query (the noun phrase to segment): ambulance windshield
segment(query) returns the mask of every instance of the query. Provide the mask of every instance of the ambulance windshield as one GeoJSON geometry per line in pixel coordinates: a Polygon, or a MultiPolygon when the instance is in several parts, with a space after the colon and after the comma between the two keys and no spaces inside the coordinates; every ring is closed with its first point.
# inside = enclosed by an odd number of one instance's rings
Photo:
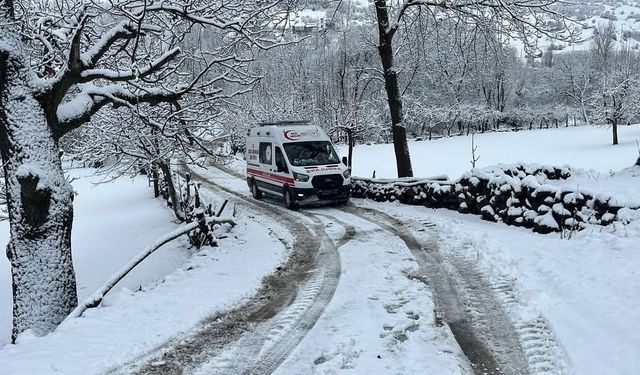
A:
{"type": "Polygon", "coordinates": [[[331,164],[335,164],[339,163],[338,157],[331,143],[327,141],[312,141],[310,142],[303,142],[285,143],[283,146],[290,162],[294,166],[311,166],[331,164]]]}

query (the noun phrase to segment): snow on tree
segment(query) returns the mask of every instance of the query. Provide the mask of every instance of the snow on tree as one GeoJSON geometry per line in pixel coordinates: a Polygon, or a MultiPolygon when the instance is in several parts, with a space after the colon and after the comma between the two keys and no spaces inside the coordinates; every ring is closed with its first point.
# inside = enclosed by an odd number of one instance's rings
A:
{"type": "Polygon", "coordinates": [[[640,55],[626,45],[617,46],[616,39],[616,28],[614,22],[598,28],[592,41],[591,50],[594,89],[590,98],[591,119],[595,122],[604,123],[612,127],[612,145],[618,144],[618,125],[635,117],[640,111],[637,103],[640,101],[640,91],[638,87],[640,76],[637,71],[640,66],[640,55]]]}
{"type": "Polygon", "coordinates": [[[526,0],[515,2],[506,2],[499,0],[484,0],[440,2],[436,1],[406,0],[397,3],[384,0],[376,0],[374,3],[378,28],[378,49],[381,60],[391,120],[391,130],[393,135],[398,177],[413,176],[406,136],[402,98],[398,80],[398,67],[396,67],[393,40],[402,23],[410,23],[406,20],[419,13],[420,8],[425,7],[437,17],[462,20],[466,24],[478,26],[485,35],[499,35],[504,38],[517,37],[523,42],[526,51],[532,52],[537,50],[536,42],[538,38],[544,35],[556,38],[572,38],[576,30],[566,23],[566,18],[555,9],[554,5],[562,1],[526,0]],[[564,26],[560,32],[551,29],[546,21],[547,18],[556,18],[564,26]]]}
{"type": "Polygon", "coordinates": [[[555,85],[559,88],[561,92],[569,98],[573,105],[580,114],[581,119],[585,123],[590,123],[588,107],[589,98],[593,90],[594,82],[594,72],[590,65],[589,59],[589,55],[585,53],[575,54],[568,56],[560,56],[556,57],[556,65],[559,75],[555,81],[555,85]]]}
{"type": "Polygon", "coordinates": [[[604,123],[612,127],[612,145],[618,144],[618,125],[629,121],[637,115],[640,111],[638,104],[640,100],[640,92],[637,87],[640,83],[640,76],[637,71],[640,67],[640,58],[634,53],[627,49],[622,48],[614,54],[609,69],[601,74],[598,80],[599,84],[592,97],[592,119],[597,122],[604,123]]]}
{"type": "Polygon", "coordinates": [[[228,82],[235,82],[243,74],[241,64],[252,59],[251,49],[273,47],[273,13],[278,12],[279,1],[181,1],[177,0],[94,2],[77,1],[53,2],[22,2],[5,0],[0,9],[0,152],[3,162],[10,229],[10,240],[7,250],[12,269],[13,295],[13,341],[21,332],[30,329],[38,336],[50,332],[77,304],[75,277],[72,261],[70,240],[73,216],[73,191],[63,175],[58,147],[60,137],[88,123],[103,107],[125,108],[135,112],[141,107],[150,114],[155,106],[167,108],[167,103],[180,104],[186,96],[200,97],[202,102],[221,95],[228,82]],[[212,30],[220,36],[209,49],[182,49],[185,37],[200,28],[212,30]],[[216,65],[228,68],[216,74],[211,73],[216,65]],[[247,47],[244,53],[239,51],[240,46],[247,47]]]}

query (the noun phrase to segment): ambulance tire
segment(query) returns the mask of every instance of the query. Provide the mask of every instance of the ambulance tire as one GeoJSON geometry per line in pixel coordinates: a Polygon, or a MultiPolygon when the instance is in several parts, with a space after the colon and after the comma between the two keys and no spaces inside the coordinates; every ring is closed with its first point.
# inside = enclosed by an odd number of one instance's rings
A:
{"type": "Polygon", "coordinates": [[[286,208],[290,209],[291,210],[295,210],[299,207],[298,206],[289,187],[288,186],[284,186],[283,191],[283,197],[286,208]]]}
{"type": "Polygon", "coordinates": [[[260,191],[256,182],[255,179],[252,179],[251,182],[251,192],[254,199],[258,200],[262,198],[262,192],[260,191]]]}

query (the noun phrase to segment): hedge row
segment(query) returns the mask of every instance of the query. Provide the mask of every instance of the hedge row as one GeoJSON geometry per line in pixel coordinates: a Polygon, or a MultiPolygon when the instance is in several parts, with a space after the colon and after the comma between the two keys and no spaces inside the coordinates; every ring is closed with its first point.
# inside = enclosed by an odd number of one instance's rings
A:
{"type": "Polygon", "coordinates": [[[530,228],[539,233],[548,233],[566,230],[581,230],[586,223],[607,225],[618,219],[618,213],[621,208],[613,199],[546,184],[550,180],[562,180],[571,176],[571,171],[567,168],[521,164],[513,164],[473,170],[464,174],[458,181],[447,181],[439,178],[434,179],[376,180],[353,177],[352,197],[372,199],[378,201],[398,201],[405,204],[426,206],[432,208],[446,208],[460,212],[480,215],[486,220],[530,228]]]}

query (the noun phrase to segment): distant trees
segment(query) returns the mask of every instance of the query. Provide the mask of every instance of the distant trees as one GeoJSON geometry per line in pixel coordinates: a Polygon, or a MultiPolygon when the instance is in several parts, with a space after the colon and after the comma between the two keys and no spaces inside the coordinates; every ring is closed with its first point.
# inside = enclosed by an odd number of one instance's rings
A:
{"type": "MultiPolygon", "coordinates": [[[[465,24],[474,26],[480,31],[475,36],[479,38],[496,35],[499,39],[505,37],[517,37],[522,40],[525,48],[530,52],[536,49],[536,39],[542,35],[552,36],[556,38],[568,38],[562,32],[572,33],[574,30],[562,22],[566,19],[553,8],[555,1],[524,0],[517,2],[506,2],[498,0],[483,0],[440,2],[428,2],[416,0],[404,0],[397,3],[384,0],[374,0],[378,32],[378,47],[390,114],[397,168],[399,178],[413,175],[406,135],[406,127],[404,120],[403,105],[398,76],[399,69],[395,62],[394,47],[394,40],[401,25],[409,23],[407,20],[417,16],[423,8],[433,15],[435,20],[442,19],[460,20],[465,24]],[[556,18],[562,27],[559,33],[555,27],[543,21],[543,15],[556,18]]],[[[504,110],[505,94],[505,78],[498,63],[496,74],[492,83],[485,93],[485,98],[490,102],[495,102],[499,110],[504,110]]]]}
{"type": "Polygon", "coordinates": [[[595,84],[593,72],[588,52],[576,52],[563,55],[559,55],[554,66],[556,73],[556,89],[563,102],[576,109],[584,123],[590,123],[590,99],[595,84]]]}
{"type": "MultiPolygon", "coordinates": [[[[385,1],[389,24],[381,31],[392,34],[393,69],[385,69],[381,64],[379,32],[375,4],[364,10],[358,2],[329,2],[329,8],[340,3],[340,9],[326,8],[328,29],[303,35],[299,43],[275,50],[258,52],[259,58],[251,63],[257,75],[264,76],[252,92],[226,101],[220,123],[231,132],[235,145],[242,145],[247,127],[258,121],[274,117],[307,118],[323,126],[338,139],[347,141],[345,129],[357,128],[358,141],[393,141],[394,134],[406,133],[404,138],[459,134],[503,128],[528,129],[583,123],[610,124],[606,118],[618,118],[617,125],[633,119],[633,95],[629,96],[622,109],[623,116],[606,116],[605,108],[619,106],[621,93],[634,91],[635,85],[627,86],[627,90],[602,90],[602,72],[609,72],[608,82],[614,82],[620,39],[614,24],[606,24],[599,29],[593,43],[599,46],[586,50],[569,51],[566,43],[556,41],[546,45],[544,56],[536,49],[535,40],[544,34],[553,37],[566,31],[568,21],[554,11],[553,3],[532,1],[518,2],[522,9],[510,3],[488,10],[482,7],[498,4],[492,1],[447,2],[451,7],[419,1],[385,1]],[[402,110],[392,113],[389,106],[387,84],[394,74],[402,110]],[[537,21],[523,28],[518,25],[530,16],[537,21]],[[508,21],[503,19],[511,11],[515,19],[508,21]],[[402,117],[401,126],[388,126],[399,121],[402,117]],[[602,60],[611,66],[604,70],[602,60]],[[465,9],[476,16],[465,14],[465,9]]],[[[401,154],[406,150],[401,139],[398,149],[401,154]]],[[[566,32],[566,42],[571,41],[572,33],[566,32]]],[[[637,52],[634,48],[627,48],[633,57],[637,52]]],[[[283,39],[292,38],[290,34],[283,32],[283,39]]],[[[314,3],[317,10],[325,5],[314,3]]],[[[609,87],[625,87],[609,83],[609,87]]]]}
{"type": "Polygon", "coordinates": [[[639,59],[636,53],[624,48],[619,48],[610,58],[609,68],[597,77],[597,88],[593,95],[592,114],[592,119],[597,122],[601,122],[611,126],[612,134],[612,141],[614,145],[618,144],[618,125],[625,122],[630,122],[640,111],[640,91],[638,87],[640,83],[638,72],[640,68],[639,59]]]}
{"type": "Polygon", "coordinates": [[[344,25],[332,31],[308,35],[295,43],[272,50],[259,52],[251,65],[257,75],[262,77],[251,92],[228,100],[219,121],[229,132],[236,143],[244,143],[247,129],[260,121],[278,119],[308,119],[325,128],[334,139],[347,141],[347,129],[353,129],[354,139],[383,140],[382,119],[387,113],[379,104],[381,96],[381,80],[376,67],[376,55],[367,39],[368,35],[361,26],[351,26],[345,21],[344,25]]]}
{"type": "Polygon", "coordinates": [[[593,69],[598,72],[602,72],[606,70],[611,62],[616,49],[615,44],[617,37],[615,24],[612,20],[607,23],[597,26],[594,31],[594,35],[591,42],[591,49],[593,69]]]}
{"type": "MultiPolygon", "coordinates": [[[[252,92],[229,101],[221,120],[239,141],[246,133],[246,127],[257,121],[273,117],[310,118],[328,130],[349,127],[359,128],[359,138],[368,141],[387,141],[399,136],[396,148],[405,167],[411,162],[402,156],[408,149],[402,145],[408,137],[442,134],[457,134],[509,126],[518,128],[548,126],[547,121],[565,120],[565,112],[549,115],[551,109],[556,110],[560,104],[573,104],[551,76],[563,54],[554,54],[552,66],[543,67],[532,57],[529,65],[524,62],[525,52],[511,47],[513,38],[522,35],[524,50],[531,54],[536,53],[535,38],[545,34],[557,36],[553,30],[564,31],[564,18],[534,1],[526,2],[532,8],[505,8],[501,5],[485,14],[488,18],[465,15],[465,11],[478,12],[494,2],[465,2],[448,9],[424,2],[403,1],[385,3],[390,25],[382,31],[391,37],[393,69],[385,69],[381,64],[379,32],[375,4],[371,3],[368,13],[359,8],[355,11],[353,2],[339,2],[341,9],[327,9],[327,16],[335,14],[334,18],[328,21],[331,27],[321,32],[305,34],[299,43],[276,50],[261,52],[259,60],[252,63],[258,74],[264,76],[252,92]],[[387,85],[395,75],[398,97],[391,103],[400,103],[402,111],[390,111],[387,85]],[[547,10],[546,18],[558,20],[548,24],[542,18],[522,29],[517,23],[547,10]],[[492,27],[509,11],[513,11],[516,19],[506,22],[502,28],[492,27]]],[[[334,131],[335,136],[346,141],[345,132],[334,131]]],[[[285,31],[283,38],[290,37],[285,31]]]]}

